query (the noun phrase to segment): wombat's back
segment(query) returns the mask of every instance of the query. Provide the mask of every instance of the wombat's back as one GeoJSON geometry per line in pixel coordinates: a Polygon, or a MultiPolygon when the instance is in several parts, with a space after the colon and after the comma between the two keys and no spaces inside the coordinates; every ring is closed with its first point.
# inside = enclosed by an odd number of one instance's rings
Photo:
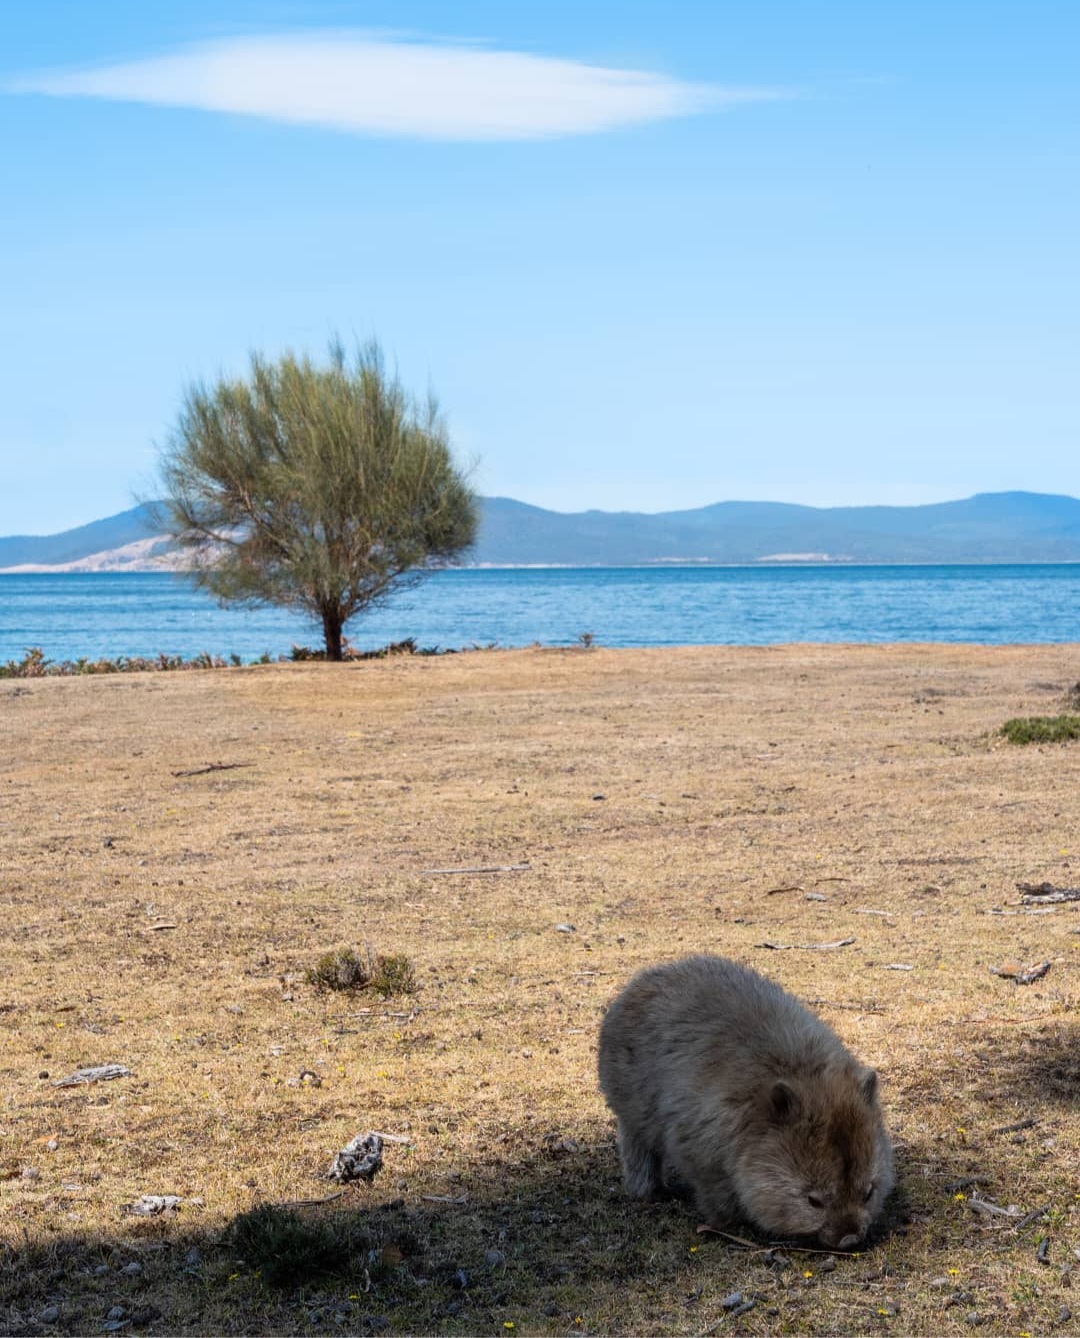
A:
{"type": "Polygon", "coordinates": [[[699,955],[644,969],[635,975],[611,1005],[601,1025],[599,1066],[601,1087],[618,1114],[617,1101],[634,1098],[643,1088],[667,1083],[676,1072],[691,1069],[723,1073],[723,1086],[736,1093],[771,1077],[812,1070],[850,1059],[840,1040],[828,1026],[774,982],[733,961],[715,956],[699,955]]]}

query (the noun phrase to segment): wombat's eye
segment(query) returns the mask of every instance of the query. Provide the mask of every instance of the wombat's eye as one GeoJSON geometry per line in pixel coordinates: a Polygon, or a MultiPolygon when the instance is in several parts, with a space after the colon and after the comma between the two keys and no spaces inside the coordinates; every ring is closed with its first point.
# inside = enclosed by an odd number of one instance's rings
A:
{"type": "Polygon", "coordinates": [[[823,1208],[824,1204],[823,1199],[818,1194],[810,1193],[807,1196],[807,1200],[812,1207],[817,1208],[823,1208]]]}
{"type": "Polygon", "coordinates": [[[864,1197],[864,1202],[869,1202],[874,1192],[875,1185],[872,1182],[865,1192],[864,1197]]]}

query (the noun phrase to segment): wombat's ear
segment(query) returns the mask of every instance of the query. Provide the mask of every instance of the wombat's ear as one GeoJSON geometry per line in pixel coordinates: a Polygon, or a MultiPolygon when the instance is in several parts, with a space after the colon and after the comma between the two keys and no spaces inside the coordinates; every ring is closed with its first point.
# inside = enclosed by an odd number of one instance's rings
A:
{"type": "Polygon", "coordinates": [[[799,1112],[800,1100],[797,1092],[790,1084],[783,1080],[777,1080],[773,1086],[770,1095],[770,1104],[769,1117],[772,1123],[779,1125],[789,1124],[799,1112]]]}
{"type": "Polygon", "coordinates": [[[874,1069],[862,1069],[859,1078],[859,1086],[861,1093],[867,1104],[872,1105],[877,1097],[878,1087],[878,1075],[874,1069]]]}

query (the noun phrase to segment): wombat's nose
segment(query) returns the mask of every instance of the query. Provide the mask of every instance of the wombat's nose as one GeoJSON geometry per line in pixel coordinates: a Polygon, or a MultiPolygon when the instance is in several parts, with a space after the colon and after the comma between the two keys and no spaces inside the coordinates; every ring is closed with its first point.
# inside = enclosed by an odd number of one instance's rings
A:
{"type": "Polygon", "coordinates": [[[858,1244],[861,1239],[860,1234],[850,1233],[841,1238],[837,1243],[836,1248],[842,1251],[851,1250],[858,1244]]]}

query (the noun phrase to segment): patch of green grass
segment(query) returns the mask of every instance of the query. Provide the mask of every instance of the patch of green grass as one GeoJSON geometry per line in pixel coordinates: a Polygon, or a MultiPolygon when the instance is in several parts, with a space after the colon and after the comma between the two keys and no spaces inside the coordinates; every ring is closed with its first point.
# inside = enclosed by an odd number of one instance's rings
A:
{"type": "Polygon", "coordinates": [[[347,1274],[359,1268],[360,1248],[368,1243],[354,1239],[343,1223],[323,1220],[306,1221],[293,1211],[269,1205],[262,1205],[233,1219],[227,1234],[228,1245],[267,1286],[292,1289],[319,1277],[347,1274]]]}
{"type": "Polygon", "coordinates": [[[1000,732],[1010,743],[1019,744],[1063,742],[1080,739],[1080,715],[1063,714],[1056,716],[1040,716],[1012,718],[1002,725],[1000,732]]]}

